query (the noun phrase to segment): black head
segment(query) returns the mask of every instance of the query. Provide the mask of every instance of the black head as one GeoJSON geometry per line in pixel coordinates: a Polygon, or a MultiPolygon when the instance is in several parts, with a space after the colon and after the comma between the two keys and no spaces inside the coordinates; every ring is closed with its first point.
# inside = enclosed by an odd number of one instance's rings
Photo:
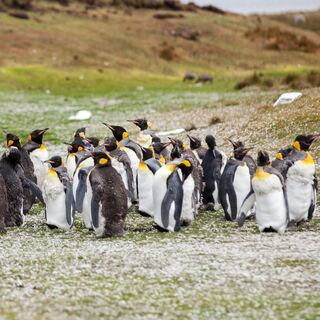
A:
{"type": "Polygon", "coordinates": [[[134,123],[137,126],[142,130],[145,130],[151,127],[151,123],[145,119],[137,119],[135,120],[128,120],[126,121],[134,123]]]}
{"type": "Polygon", "coordinates": [[[76,137],[72,143],[71,145],[72,147],[72,153],[74,153],[82,151],[85,149],[85,143],[80,137],[76,137]]]}
{"type": "Polygon", "coordinates": [[[296,150],[301,151],[308,151],[310,148],[313,142],[319,138],[320,136],[320,134],[314,134],[310,135],[298,135],[295,139],[293,146],[296,150]]]}
{"type": "Polygon", "coordinates": [[[119,142],[124,139],[128,138],[129,135],[125,128],[124,128],[120,126],[116,126],[107,124],[108,123],[102,123],[106,126],[111,130],[113,134],[117,141],[119,141],[119,142]]]}
{"type": "Polygon", "coordinates": [[[21,144],[18,136],[15,135],[10,133],[7,133],[6,136],[7,143],[7,147],[17,147],[19,149],[21,148],[21,144]]]}
{"type": "Polygon", "coordinates": [[[234,150],[234,158],[241,161],[252,148],[248,148],[240,147],[234,150]]]}
{"type": "Polygon", "coordinates": [[[183,178],[183,181],[187,179],[188,176],[192,173],[193,167],[193,166],[190,160],[186,159],[184,159],[179,163],[177,167],[181,169],[182,174],[183,178]]]}
{"type": "Polygon", "coordinates": [[[198,149],[200,146],[201,148],[201,140],[195,137],[187,135],[190,141],[190,146],[191,150],[198,149]]]}
{"type": "Polygon", "coordinates": [[[78,129],[77,129],[74,135],[75,139],[77,137],[80,137],[82,139],[86,138],[86,127],[82,127],[78,129]]]}
{"type": "Polygon", "coordinates": [[[88,137],[87,136],[86,141],[90,144],[95,148],[99,146],[99,140],[100,142],[99,138],[95,137],[88,137]]]}
{"type": "Polygon", "coordinates": [[[170,155],[170,159],[172,160],[181,158],[182,154],[181,149],[176,145],[174,145],[171,151],[170,155]]]}
{"type": "Polygon", "coordinates": [[[21,154],[18,148],[16,147],[10,147],[9,149],[9,153],[7,157],[9,159],[10,163],[12,163],[14,165],[20,164],[21,156],[21,154]]]}
{"type": "Polygon", "coordinates": [[[261,151],[261,149],[258,153],[257,161],[257,165],[260,166],[266,166],[270,164],[270,159],[268,153],[265,151],[261,151]]]}
{"type": "Polygon", "coordinates": [[[154,151],[156,154],[160,154],[163,150],[171,144],[171,142],[165,143],[160,142],[156,142],[152,144],[152,146],[154,150],[154,151]]]}
{"type": "Polygon", "coordinates": [[[234,150],[242,147],[243,148],[244,148],[244,144],[243,142],[239,140],[240,141],[233,141],[230,139],[228,139],[229,141],[233,146],[234,150]]]}
{"type": "Polygon", "coordinates": [[[170,143],[174,146],[172,147],[177,147],[182,154],[185,150],[186,149],[185,146],[181,140],[168,137],[168,139],[172,142],[170,143]]]}
{"type": "Polygon", "coordinates": [[[293,150],[293,147],[288,147],[290,148],[286,148],[280,149],[276,155],[276,159],[281,160],[285,160],[288,156],[293,150]]]}
{"type": "Polygon", "coordinates": [[[154,152],[152,147],[147,148],[141,147],[142,152],[143,156],[143,161],[145,161],[154,157],[154,152]]]}
{"type": "Polygon", "coordinates": [[[47,163],[50,163],[51,167],[54,168],[61,167],[59,166],[63,165],[63,163],[62,158],[59,156],[54,156],[52,157],[48,160],[44,161],[47,163]]]}
{"type": "Polygon", "coordinates": [[[33,131],[29,134],[28,139],[30,141],[32,141],[39,144],[42,144],[43,136],[46,131],[50,129],[48,128],[44,128],[46,129],[38,129],[33,131]]]}
{"type": "Polygon", "coordinates": [[[215,138],[211,135],[207,135],[205,139],[205,140],[207,144],[209,149],[212,150],[216,147],[216,142],[215,138]]]}
{"type": "Polygon", "coordinates": [[[100,167],[104,167],[111,166],[111,160],[109,156],[106,153],[102,152],[92,152],[91,154],[94,160],[94,164],[100,167]]]}
{"type": "Polygon", "coordinates": [[[157,136],[152,136],[152,143],[154,143],[161,142],[161,138],[157,136]]]}
{"type": "Polygon", "coordinates": [[[106,137],[104,141],[104,144],[106,151],[110,152],[116,150],[118,146],[117,145],[117,140],[113,137],[106,137]]]}

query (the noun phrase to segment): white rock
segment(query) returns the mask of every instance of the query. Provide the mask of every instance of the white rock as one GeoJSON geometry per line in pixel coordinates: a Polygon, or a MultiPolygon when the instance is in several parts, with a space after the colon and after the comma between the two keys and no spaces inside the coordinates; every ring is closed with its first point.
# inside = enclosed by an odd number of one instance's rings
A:
{"type": "Polygon", "coordinates": [[[69,120],[77,120],[75,121],[87,120],[91,118],[92,117],[92,113],[89,111],[85,110],[81,110],[76,113],[76,114],[69,117],[69,120]]]}
{"type": "Polygon", "coordinates": [[[289,92],[281,95],[274,104],[273,106],[284,105],[282,104],[287,104],[291,103],[302,96],[302,93],[298,92],[289,92]]]}
{"type": "Polygon", "coordinates": [[[184,128],[179,128],[171,131],[159,132],[155,135],[161,136],[165,136],[170,135],[179,134],[186,131],[185,130],[184,128]]]}

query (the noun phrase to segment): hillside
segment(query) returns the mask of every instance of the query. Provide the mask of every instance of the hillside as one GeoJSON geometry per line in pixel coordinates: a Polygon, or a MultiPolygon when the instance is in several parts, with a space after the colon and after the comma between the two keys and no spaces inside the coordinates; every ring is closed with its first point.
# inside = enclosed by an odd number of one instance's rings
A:
{"type": "Polygon", "coordinates": [[[0,65],[2,69],[0,80],[6,79],[7,84],[1,83],[0,88],[6,89],[25,88],[32,78],[35,86],[40,73],[46,74],[46,79],[56,78],[58,82],[78,78],[86,71],[88,79],[100,77],[102,82],[112,79],[121,81],[131,79],[136,83],[145,81],[147,86],[150,82],[159,82],[159,77],[164,81],[181,79],[186,71],[214,74],[218,80],[218,89],[223,86],[222,78],[226,80],[226,87],[232,88],[235,80],[251,74],[253,71],[264,72],[274,77],[292,72],[300,73],[320,66],[320,36],[317,30],[298,28],[273,17],[248,17],[232,14],[217,14],[206,10],[185,11],[138,9],[111,6],[97,7],[86,7],[82,4],[72,3],[67,7],[51,2],[37,1],[32,10],[26,12],[28,19],[22,19],[11,16],[17,12],[11,10],[0,13],[0,65]]]}

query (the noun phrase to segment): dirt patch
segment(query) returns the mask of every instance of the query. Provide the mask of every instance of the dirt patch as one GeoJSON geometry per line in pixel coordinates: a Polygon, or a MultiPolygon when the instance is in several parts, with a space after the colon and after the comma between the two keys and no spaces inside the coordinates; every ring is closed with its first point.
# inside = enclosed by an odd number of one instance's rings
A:
{"type": "Polygon", "coordinates": [[[284,30],[277,27],[273,27],[265,28],[258,27],[253,30],[249,30],[244,35],[252,41],[261,41],[265,49],[280,51],[289,50],[300,51],[310,53],[314,53],[319,47],[315,42],[303,35],[299,36],[295,33],[284,30]]]}
{"type": "Polygon", "coordinates": [[[166,42],[162,42],[162,47],[159,52],[159,57],[167,61],[176,61],[180,60],[181,56],[180,55],[176,50],[174,46],[166,42]]]}

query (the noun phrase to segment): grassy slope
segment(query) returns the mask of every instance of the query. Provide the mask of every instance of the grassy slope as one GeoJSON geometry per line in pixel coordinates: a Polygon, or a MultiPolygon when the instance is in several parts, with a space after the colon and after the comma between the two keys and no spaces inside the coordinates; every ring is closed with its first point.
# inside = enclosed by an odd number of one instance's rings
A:
{"type": "MultiPolygon", "coordinates": [[[[154,10],[135,10],[129,14],[121,10],[105,9],[95,12],[100,18],[93,19],[80,14],[79,8],[73,8],[74,15],[63,13],[54,13],[46,8],[45,13],[32,12],[30,21],[20,20],[1,13],[0,56],[0,89],[5,90],[44,90],[48,87],[55,93],[79,95],[81,93],[93,93],[100,94],[104,90],[133,88],[138,85],[178,90],[184,88],[180,82],[185,71],[212,73],[217,77],[213,89],[218,90],[230,90],[237,79],[254,71],[266,71],[273,76],[279,76],[290,71],[303,72],[320,64],[319,55],[297,52],[281,52],[265,50],[262,43],[252,42],[244,36],[245,32],[256,27],[258,23],[257,18],[232,15],[222,16],[205,12],[183,13],[186,18],[160,21],[153,18],[154,10]],[[173,37],[169,33],[176,28],[201,31],[200,41],[195,42],[173,37]],[[160,58],[159,53],[165,42],[173,46],[180,59],[169,62],[160,58]]],[[[320,36],[314,31],[300,30],[262,16],[261,25],[265,27],[276,26],[307,36],[320,44],[320,36]]],[[[209,89],[196,89],[201,91],[209,89]]]]}

